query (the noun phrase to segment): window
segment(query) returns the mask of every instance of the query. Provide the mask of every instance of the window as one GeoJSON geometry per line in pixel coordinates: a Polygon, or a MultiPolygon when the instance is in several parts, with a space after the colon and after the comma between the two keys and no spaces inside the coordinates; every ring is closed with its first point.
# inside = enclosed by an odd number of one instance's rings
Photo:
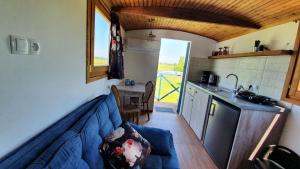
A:
{"type": "Polygon", "coordinates": [[[300,105],[300,24],[299,24],[297,36],[296,38],[294,50],[294,54],[293,54],[290,62],[290,66],[288,71],[286,81],[285,83],[282,98],[283,96],[283,100],[300,105]]]}
{"type": "Polygon", "coordinates": [[[107,76],[108,67],[109,63],[109,57],[110,35],[110,17],[107,11],[99,1],[95,0],[88,0],[87,21],[87,74],[86,72],[87,79],[87,83],[103,78],[107,76]]]}

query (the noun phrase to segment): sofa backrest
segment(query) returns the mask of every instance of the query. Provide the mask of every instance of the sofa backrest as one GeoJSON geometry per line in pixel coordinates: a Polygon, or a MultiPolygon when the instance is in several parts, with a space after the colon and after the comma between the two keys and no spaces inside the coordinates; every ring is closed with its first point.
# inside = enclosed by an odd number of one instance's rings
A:
{"type": "Polygon", "coordinates": [[[80,119],[67,131],[61,136],[57,139],[48,147],[45,150],[41,155],[32,162],[28,169],[39,169],[51,167],[54,163],[59,163],[59,166],[63,166],[82,165],[89,169],[100,169],[104,168],[104,162],[101,155],[99,151],[99,147],[102,143],[105,137],[107,136],[114,130],[121,125],[122,120],[113,95],[111,93],[88,111],[88,116],[84,116],[80,119]],[[80,139],[76,139],[76,144],[80,144],[80,151],[76,147],[76,151],[70,150],[74,153],[81,153],[79,154],[72,154],[65,156],[65,153],[56,153],[62,151],[70,151],[67,149],[62,150],[64,146],[70,144],[75,137],[80,139]],[[72,160],[65,164],[58,159],[76,159],[77,160],[72,160]],[[57,159],[55,162],[53,159],[57,159]]]}
{"type": "MultiPolygon", "coordinates": [[[[88,165],[90,169],[100,169],[104,168],[104,162],[101,156],[99,151],[99,147],[102,143],[105,137],[107,136],[114,130],[121,125],[122,120],[113,95],[111,93],[105,100],[105,101],[100,104],[94,114],[89,117],[85,124],[79,132],[82,143],[82,158],[88,165]]],[[[77,131],[78,127],[75,125],[71,130],[77,131]]]]}
{"type": "MultiPolygon", "coordinates": [[[[97,108],[98,105],[102,103],[107,96],[102,95],[96,98],[89,102],[84,104],[72,112],[70,113],[60,120],[52,125],[36,136],[28,141],[24,144],[16,149],[12,152],[0,159],[0,168],[7,169],[21,169],[26,167],[52,144],[56,140],[65,133],[77,122],[81,119],[86,119],[96,111],[91,110],[97,108]]],[[[80,129],[79,125],[78,126],[80,129]]]]}

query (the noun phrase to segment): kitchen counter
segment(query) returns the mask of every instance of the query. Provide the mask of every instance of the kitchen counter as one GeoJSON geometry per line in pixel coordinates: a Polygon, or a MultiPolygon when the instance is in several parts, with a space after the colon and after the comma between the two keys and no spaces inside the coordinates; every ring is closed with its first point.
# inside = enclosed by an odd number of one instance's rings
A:
{"type": "Polygon", "coordinates": [[[188,83],[195,87],[196,87],[208,93],[233,105],[243,110],[266,111],[264,112],[284,113],[289,112],[289,110],[282,107],[277,106],[273,106],[257,104],[253,103],[237,98],[233,93],[233,92],[227,89],[221,87],[216,89],[220,89],[218,90],[212,90],[217,88],[216,87],[212,87],[206,84],[196,83],[198,82],[192,82],[188,81],[188,83]]]}

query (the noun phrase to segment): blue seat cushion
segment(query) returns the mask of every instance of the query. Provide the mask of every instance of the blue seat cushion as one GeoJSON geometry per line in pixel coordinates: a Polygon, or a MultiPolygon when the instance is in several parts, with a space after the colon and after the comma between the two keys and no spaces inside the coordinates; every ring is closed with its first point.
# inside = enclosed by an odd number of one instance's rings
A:
{"type": "Polygon", "coordinates": [[[161,156],[163,167],[165,169],[180,169],[178,161],[176,154],[175,149],[173,149],[173,154],[170,156],[161,156]]]}
{"type": "Polygon", "coordinates": [[[47,165],[54,155],[57,150],[67,141],[79,135],[76,133],[72,131],[68,131],[65,133],[52,143],[33,163],[31,163],[27,169],[32,169],[43,168],[47,165]]]}
{"type": "Polygon", "coordinates": [[[81,140],[79,136],[72,138],[66,142],[64,144],[57,152],[52,159],[45,168],[46,169],[89,169],[89,167],[87,163],[82,159],[81,160],[82,152],[82,145],[81,140]]]}
{"type": "Polygon", "coordinates": [[[142,168],[145,169],[162,169],[163,167],[162,160],[161,156],[157,155],[151,155],[147,157],[142,168]]]}
{"type": "Polygon", "coordinates": [[[109,113],[109,116],[114,126],[114,129],[116,129],[121,125],[122,121],[120,113],[114,96],[112,93],[110,93],[105,100],[105,102],[107,105],[109,113]]]}
{"type": "Polygon", "coordinates": [[[142,168],[145,169],[180,169],[177,158],[176,156],[167,156],[155,155],[151,155],[147,157],[142,168]]]}
{"type": "Polygon", "coordinates": [[[95,113],[94,115],[89,118],[80,133],[80,135],[82,142],[83,152],[82,157],[88,164],[91,169],[95,169],[104,168],[104,163],[99,151],[99,145],[101,145],[103,140],[99,132],[99,130],[100,132],[98,119],[95,113]]]}
{"type": "Polygon", "coordinates": [[[172,135],[170,131],[156,128],[146,127],[136,125],[131,123],[130,125],[140,133],[144,138],[150,142],[151,146],[151,150],[152,150],[151,154],[166,155],[170,155],[172,154],[173,146],[173,139],[172,135]]]}

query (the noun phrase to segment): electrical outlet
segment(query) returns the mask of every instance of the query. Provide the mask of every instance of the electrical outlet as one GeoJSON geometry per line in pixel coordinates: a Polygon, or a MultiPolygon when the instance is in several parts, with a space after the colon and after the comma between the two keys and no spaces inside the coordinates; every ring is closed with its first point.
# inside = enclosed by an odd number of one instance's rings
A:
{"type": "Polygon", "coordinates": [[[30,51],[29,49],[31,55],[38,55],[40,52],[40,46],[39,42],[36,41],[38,40],[32,39],[28,39],[29,43],[29,47],[30,51]]]}

